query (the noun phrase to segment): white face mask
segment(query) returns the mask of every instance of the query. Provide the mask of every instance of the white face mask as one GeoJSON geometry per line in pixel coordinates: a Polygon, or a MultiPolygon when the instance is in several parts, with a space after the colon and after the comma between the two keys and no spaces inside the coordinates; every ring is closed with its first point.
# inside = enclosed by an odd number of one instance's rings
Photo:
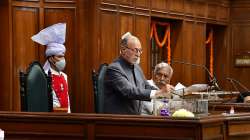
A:
{"type": "Polygon", "coordinates": [[[62,59],[58,61],[55,63],[56,68],[60,71],[64,70],[65,66],[66,66],[66,62],[65,59],[62,59]]]}

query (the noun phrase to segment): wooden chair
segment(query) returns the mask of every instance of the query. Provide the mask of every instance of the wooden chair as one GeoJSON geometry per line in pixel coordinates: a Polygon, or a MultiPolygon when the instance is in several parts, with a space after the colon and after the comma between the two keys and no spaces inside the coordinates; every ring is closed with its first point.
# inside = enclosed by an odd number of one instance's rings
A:
{"type": "Polygon", "coordinates": [[[53,108],[53,101],[51,91],[52,91],[51,86],[51,72],[49,71],[47,76],[39,62],[35,61],[34,62],[30,64],[26,72],[27,73],[22,72],[18,73],[20,74],[20,84],[21,104],[21,109],[22,111],[33,112],[51,112],[53,108]]]}
{"type": "Polygon", "coordinates": [[[94,69],[92,72],[92,76],[94,92],[94,96],[95,110],[96,113],[103,113],[104,97],[104,79],[106,71],[107,70],[108,64],[104,63],[105,64],[101,64],[97,73],[94,69]]]}

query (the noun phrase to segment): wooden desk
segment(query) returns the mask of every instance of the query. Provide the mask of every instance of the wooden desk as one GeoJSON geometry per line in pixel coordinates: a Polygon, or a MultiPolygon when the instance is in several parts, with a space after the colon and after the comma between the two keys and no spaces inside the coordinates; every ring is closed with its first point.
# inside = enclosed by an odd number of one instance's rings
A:
{"type": "Polygon", "coordinates": [[[219,112],[229,112],[232,106],[233,108],[234,106],[234,109],[236,113],[245,112],[250,112],[250,103],[209,103],[209,111],[212,112],[214,111],[219,112]]]}
{"type": "Polygon", "coordinates": [[[250,138],[250,114],[245,112],[250,112],[250,104],[248,103],[209,103],[209,111],[212,113],[216,113],[214,112],[218,113],[216,114],[224,112],[229,113],[229,112],[232,106],[234,109],[234,113],[235,111],[236,115],[230,116],[225,118],[225,125],[227,129],[226,139],[233,140],[249,140],[250,138]],[[242,113],[240,114],[237,113],[242,113]]]}
{"type": "Polygon", "coordinates": [[[94,114],[79,114],[73,113],[69,114],[65,113],[36,113],[14,112],[0,112],[0,128],[5,131],[5,139],[8,140],[46,140],[87,140],[147,140],[151,139],[164,140],[228,140],[232,140],[244,138],[244,140],[250,137],[250,114],[245,114],[230,116],[214,115],[198,118],[171,118],[148,116],[137,116],[94,114]]]}

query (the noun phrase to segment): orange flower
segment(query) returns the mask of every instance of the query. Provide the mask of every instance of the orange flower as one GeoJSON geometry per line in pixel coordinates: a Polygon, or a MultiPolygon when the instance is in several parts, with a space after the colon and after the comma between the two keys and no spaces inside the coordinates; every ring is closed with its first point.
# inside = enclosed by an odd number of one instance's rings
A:
{"type": "Polygon", "coordinates": [[[208,38],[205,42],[207,44],[211,44],[209,45],[210,49],[210,58],[209,62],[210,62],[209,68],[211,75],[212,78],[214,75],[214,63],[213,65],[214,60],[213,47],[213,30],[211,29],[209,33],[209,37],[208,38]]]}
{"type": "Polygon", "coordinates": [[[171,48],[170,43],[171,45],[170,40],[170,24],[168,23],[156,22],[152,22],[150,33],[150,38],[151,40],[154,36],[157,46],[159,46],[161,48],[165,45],[166,45],[168,53],[166,54],[168,55],[167,58],[168,63],[170,64],[171,60],[171,48]],[[159,40],[158,32],[157,34],[156,24],[163,26],[166,26],[165,32],[162,42],[159,40]],[[167,41],[167,45],[166,43],[167,41]]]}

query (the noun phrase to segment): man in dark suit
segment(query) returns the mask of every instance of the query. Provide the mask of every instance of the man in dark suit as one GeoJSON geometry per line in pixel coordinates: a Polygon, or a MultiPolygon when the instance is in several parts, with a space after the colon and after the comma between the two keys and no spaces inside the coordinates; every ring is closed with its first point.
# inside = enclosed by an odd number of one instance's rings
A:
{"type": "Polygon", "coordinates": [[[141,105],[140,101],[147,100],[154,98],[162,97],[166,97],[170,98],[171,96],[170,91],[174,89],[171,85],[167,85],[159,90],[155,89],[154,87],[150,86],[145,77],[139,65],[138,65],[142,51],[141,44],[138,38],[134,36],[129,33],[122,36],[120,48],[120,56],[109,65],[105,76],[104,85],[104,113],[125,114],[130,114],[139,115],[141,110],[141,105]]]}

